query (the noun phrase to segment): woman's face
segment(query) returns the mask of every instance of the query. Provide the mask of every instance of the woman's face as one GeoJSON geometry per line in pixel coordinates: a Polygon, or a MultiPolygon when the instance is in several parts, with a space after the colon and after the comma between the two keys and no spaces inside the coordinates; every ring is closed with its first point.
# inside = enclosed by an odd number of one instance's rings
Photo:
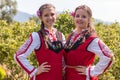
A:
{"type": "Polygon", "coordinates": [[[41,17],[40,18],[42,22],[43,20],[43,22],[46,28],[47,27],[52,27],[54,24],[56,20],[56,14],[55,9],[51,7],[52,8],[47,8],[43,10],[41,17]]]}
{"type": "Polygon", "coordinates": [[[86,29],[88,25],[89,21],[89,17],[88,13],[84,10],[82,9],[78,9],[75,14],[74,21],[76,28],[80,29],[83,30],[81,29],[86,29]]]}

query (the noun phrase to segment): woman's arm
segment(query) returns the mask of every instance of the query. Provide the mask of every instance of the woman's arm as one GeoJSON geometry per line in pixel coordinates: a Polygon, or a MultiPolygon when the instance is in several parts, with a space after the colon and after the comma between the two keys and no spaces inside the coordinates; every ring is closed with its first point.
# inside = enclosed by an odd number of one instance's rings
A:
{"type": "Polygon", "coordinates": [[[113,53],[112,52],[108,47],[109,46],[107,46],[98,38],[97,38],[93,40],[88,47],[87,50],[94,53],[100,58],[98,63],[94,66],[91,66],[86,69],[86,74],[90,76],[97,76],[101,74],[107,70],[111,65],[113,63],[114,57],[113,53]]]}
{"type": "Polygon", "coordinates": [[[37,69],[35,67],[31,65],[27,59],[28,57],[32,52],[33,51],[35,51],[33,50],[39,47],[41,43],[40,44],[40,39],[38,33],[34,32],[33,32],[30,36],[28,40],[21,46],[14,56],[15,61],[19,64],[21,68],[25,70],[29,75],[31,77],[33,77],[33,74],[34,76],[37,71],[37,69]]]}

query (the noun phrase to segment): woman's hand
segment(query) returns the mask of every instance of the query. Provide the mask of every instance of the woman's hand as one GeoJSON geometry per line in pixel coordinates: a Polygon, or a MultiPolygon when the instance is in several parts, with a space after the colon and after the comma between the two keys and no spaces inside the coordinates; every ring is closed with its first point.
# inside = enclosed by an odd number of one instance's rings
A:
{"type": "Polygon", "coordinates": [[[74,69],[76,69],[77,72],[78,70],[78,74],[82,75],[86,75],[86,67],[84,66],[78,66],[74,69]]]}
{"type": "Polygon", "coordinates": [[[49,63],[47,62],[42,63],[38,68],[38,72],[37,70],[36,75],[40,74],[44,72],[49,72],[51,66],[47,64],[49,63]]]}

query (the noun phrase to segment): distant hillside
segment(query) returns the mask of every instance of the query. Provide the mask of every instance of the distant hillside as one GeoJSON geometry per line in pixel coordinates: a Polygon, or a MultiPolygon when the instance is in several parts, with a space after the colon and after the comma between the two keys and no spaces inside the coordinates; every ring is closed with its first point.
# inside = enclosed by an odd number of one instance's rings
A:
{"type": "Polygon", "coordinates": [[[29,20],[30,16],[31,17],[33,16],[29,14],[24,12],[18,11],[16,15],[17,16],[14,16],[13,20],[20,22],[24,22],[29,20]]]}
{"type": "MultiPolygon", "coordinates": [[[[13,19],[14,20],[20,22],[24,22],[30,20],[28,19],[34,15],[31,15],[31,14],[20,11],[18,11],[16,15],[13,19]]],[[[103,21],[99,19],[95,19],[95,22],[94,23],[96,24],[100,22],[106,24],[110,24],[112,22],[103,21]]],[[[62,12],[57,12],[57,14],[60,14],[62,12]]]]}
{"type": "Polygon", "coordinates": [[[98,19],[94,19],[94,24],[102,23],[107,25],[113,23],[111,22],[105,21],[98,19]]]}

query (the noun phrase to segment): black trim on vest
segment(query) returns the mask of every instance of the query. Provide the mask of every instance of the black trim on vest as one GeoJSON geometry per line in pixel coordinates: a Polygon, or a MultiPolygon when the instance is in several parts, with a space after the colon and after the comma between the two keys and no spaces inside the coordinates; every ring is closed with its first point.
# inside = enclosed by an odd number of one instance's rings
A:
{"type": "MultiPolygon", "coordinates": [[[[68,52],[71,50],[74,50],[79,47],[79,45],[83,44],[85,42],[82,42],[83,38],[80,37],[73,45],[72,47],[68,48],[64,48],[65,51],[68,52]]],[[[85,36],[86,40],[92,35],[90,33],[85,36]]],[[[70,40],[73,34],[72,33],[67,43],[66,42],[67,46],[70,42],[70,40]]]]}
{"type": "MultiPolygon", "coordinates": [[[[49,40],[49,42],[46,43],[48,44],[48,48],[56,53],[57,53],[63,49],[63,45],[62,45],[62,33],[61,32],[58,32],[58,31],[56,32],[57,41],[52,42],[49,40]]],[[[42,32],[41,31],[38,31],[38,33],[40,38],[43,38],[42,32]]],[[[40,46],[39,49],[36,49],[37,52],[41,47],[43,43],[42,43],[42,41],[41,41],[41,45],[40,46]]],[[[43,40],[45,40],[43,39],[43,40]]],[[[41,40],[42,40],[42,39],[41,40]]]]}
{"type": "Polygon", "coordinates": [[[57,53],[63,49],[63,46],[61,42],[59,41],[55,41],[50,43],[52,44],[51,46],[48,42],[48,45],[49,49],[55,52],[56,53],[57,53]]]}
{"type": "Polygon", "coordinates": [[[57,40],[58,41],[51,42],[51,40],[49,44],[49,42],[47,42],[49,49],[55,52],[56,53],[60,52],[63,48],[62,41],[62,33],[58,31],[54,34],[56,34],[57,40]]]}

